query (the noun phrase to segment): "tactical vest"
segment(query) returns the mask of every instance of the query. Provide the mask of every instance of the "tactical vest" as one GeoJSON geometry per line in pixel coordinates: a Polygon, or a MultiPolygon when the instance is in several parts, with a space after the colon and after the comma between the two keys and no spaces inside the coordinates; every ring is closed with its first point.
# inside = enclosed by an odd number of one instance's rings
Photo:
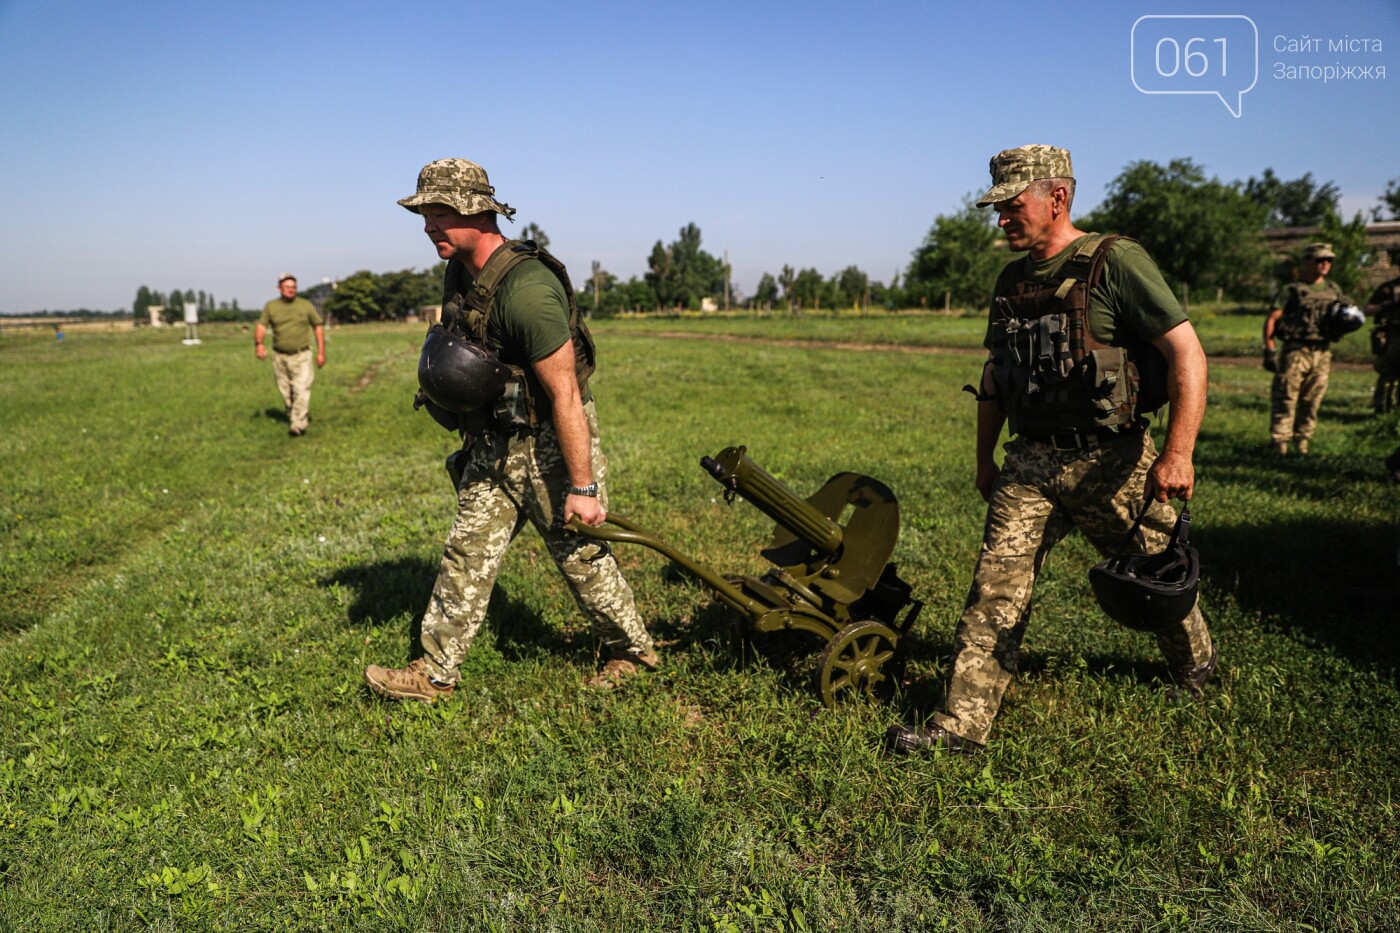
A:
{"type": "Polygon", "coordinates": [[[1276,328],[1275,336],[1283,341],[1322,346],[1330,343],[1323,331],[1322,322],[1330,305],[1341,298],[1341,294],[1330,281],[1326,281],[1326,287],[1315,290],[1300,281],[1287,284],[1290,296],[1283,309],[1283,315],[1276,328]]]}
{"type": "Polygon", "coordinates": [[[1090,292],[1100,279],[1110,247],[1123,237],[1089,234],[1062,266],[1057,275],[1041,283],[1019,281],[994,299],[991,327],[991,360],[996,402],[1008,419],[1011,434],[1042,437],[1066,431],[1116,431],[1138,426],[1140,417],[1166,402],[1166,360],[1153,345],[1126,336],[1119,345],[1106,345],[1094,339],[1088,320],[1090,292]]]}
{"type": "MultiPolygon", "coordinates": [[[[511,270],[528,259],[538,259],[556,276],[566,293],[568,305],[568,322],[575,358],[575,370],[580,393],[585,394],[588,379],[595,370],[596,351],[592,337],[580,314],[575,295],[565,267],[558,259],[533,241],[509,240],[492,254],[478,276],[473,280],[464,264],[455,260],[449,261],[444,280],[443,324],[482,346],[488,346],[488,326],[495,304],[496,292],[511,270]]],[[[510,421],[516,429],[532,429],[549,416],[549,397],[527,360],[522,365],[501,359],[513,372],[505,391],[504,407],[511,412],[510,421]]]]}

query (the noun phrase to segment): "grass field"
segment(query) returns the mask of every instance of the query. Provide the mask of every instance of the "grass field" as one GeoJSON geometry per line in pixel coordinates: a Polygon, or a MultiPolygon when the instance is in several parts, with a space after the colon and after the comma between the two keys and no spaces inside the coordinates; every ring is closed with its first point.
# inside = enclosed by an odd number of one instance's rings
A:
{"type": "Polygon", "coordinates": [[[1378,463],[1400,440],[1398,420],[1370,415],[1368,371],[1336,371],[1310,458],[1266,457],[1267,376],[1256,363],[1214,365],[1193,512],[1206,575],[1203,602],[1222,655],[1220,679],[1199,704],[1168,701],[1154,644],[1099,614],[1086,581],[1092,550],[1073,536],[1048,561],[1019,673],[985,755],[893,762],[876,754],[885,727],[933,710],[981,531],[982,505],[972,485],[972,355],[784,345],[786,339],[973,347],[981,337],[975,318],[916,319],[600,322],[597,394],[615,508],[723,572],[758,572],[770,522],[743,501],[727,507],[697,458],[735,443],[804,495],[840,469],[867,472],[892,486],[904,510],[896,561],[928,606],[909,640],[908,681],[891,705],[821,709],[808,677],[817,644],[748,643],[699,585],[647,550],[618,546],[643,614],[664,644],[665,671],[605,696],[582,689],[596,650],[536,535],[527,530],[512,549],[456,698],[433,708],[387,704],[363,689],[363,665],[405,661],[435,570],[454,501],[441,465],[452,438],[410,407],[420,330],[390,325],[333,330],[306,438],[289,440],[269,369],[234,328],[203,327],[198,348],[167,332],[4,337],[0,357],[0,930],[1300,930],[1400,930],[1400,707],[1396,501],[1378,463]],[[657,338],[676,330],[734,330],[752,342],[657,338]]]}

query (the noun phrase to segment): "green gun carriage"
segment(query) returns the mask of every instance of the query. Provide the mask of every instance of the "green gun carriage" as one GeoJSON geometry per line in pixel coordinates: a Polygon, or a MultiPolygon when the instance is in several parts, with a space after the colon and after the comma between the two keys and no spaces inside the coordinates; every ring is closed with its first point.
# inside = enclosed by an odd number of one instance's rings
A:
{"type": "Polygon", "coordinates": [[[899,507],[894,493],[877,479],[851,472],[837,473],[805,501],[756,464],[740,445],[700,459],[701,467],[724,487],[726,502],[740,495],[777,523],[768,546],[759,553],[774,565],[761,576],[725,576],[703,566],[621,515],[609,515],[603,525],[587,526],[573,520],[570,529],[597,540],[638,544],[659,552],[705,582],[721,600],[747,618],[756,632],[801,631],[818,637],[824,644],[817,666],[817,689],[827,708],[850,696],[881,697],[893,689],[900,665],[900,641],[916,621],[922,606],[890,561],[899,533],[899,507]]]}

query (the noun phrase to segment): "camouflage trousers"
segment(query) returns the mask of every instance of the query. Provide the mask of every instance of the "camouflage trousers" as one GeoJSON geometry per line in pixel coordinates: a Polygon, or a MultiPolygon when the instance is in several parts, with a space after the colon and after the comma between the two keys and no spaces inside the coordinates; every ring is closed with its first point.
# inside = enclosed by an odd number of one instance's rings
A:
{"type": "MultiPolygon", "coordinates": [[[[984,744],[1005,693],[1016,671],[1020,647],[1029,622],[1034,583],[1051,548],[1077,527],[1104,556],[1117,553],[1143,504],[1146,473],[1158,454],[1147,432],[1126,436],[1096,450],[1056,450],[1050,443],[1019,438],[1006,445],[1006,459],[988,505],[984,537],[966,605],[955,632],[952,668],[944,711],[933,715],[936,722],[955,735],[984,744]]],[[[1212,650],[1210,636],[1198,606],[1182,623],[1156,635],[1159,647],[1171,668],[1193,667],[1207,661],[1212,650]]],[[[1133,547],[1135,552],[1156,552],[1166,545],[1177,516],[1170,504],[1152,502],[1133,547]]],[[[1095,605],[1085,611],[1104,619],[1095,605]]]]}
{"type": "MultiPolygon", "coordinates": [[[[561,530],[555,521],[561,517],[570,480],[553,426],[545,422],[532,436],[513,438],[478,438],[468,452],[458,492],[458,514],[449,532],[436,583],[422,621],[421,642],[430,676],[442,683],[457,682],[459,665],[483,624],[497,573],[508,546],[528,521],[538,530],[595,635],[611,648],[653,650],[653,643],[637,612],[632,594],[608,545],[561,530]]],[[[599,444],[595,406],[591,401],[583,407],[590,432],[593,479],[598,483],[600,503],[606,508],[606,461],[599,444]]]]}
{"type": "Polygon", "coordinates": [[[1331,360],[1331,350],[1285,342],[1272,383],[1271,398],[1271,442],[1277,444],[1309,439],[1313,436],[1319,408],[1328,386],[1331,360]]]}
{"type": "Polygon", "coordinates": [[[289,430],[302,431],[307,429],[310,395],[315,373],[312,350],[308,349],[293,353],[273,352],[274,371],[277,387],[283,399],[289,419],[289,430]]]}

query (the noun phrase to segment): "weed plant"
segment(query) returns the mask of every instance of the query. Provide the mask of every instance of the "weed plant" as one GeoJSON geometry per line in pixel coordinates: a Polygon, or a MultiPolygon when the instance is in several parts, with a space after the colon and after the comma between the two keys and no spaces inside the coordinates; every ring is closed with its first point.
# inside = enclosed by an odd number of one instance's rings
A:
{"type": "MultiPolygon", "coordinates": [[[[1169,701],[1155,644],[1108,621],[1096,608],[1084,574],[1096,556],[1072,536],[1047,562],[1018,677],[984,755],[891,761],[877,753],[884,728],[933,711],[979,540],[983,506],[973,487],[973,356],[658,338],[637,322],[600,322],[596,393],[610,465],[612,506],[722,573],[758,573],[770,522],[743,501],[728,506],[697,460],[734,443],[803,495],[840,470],[865,471],[892,486],[902,503],[898,566],[928,605],[907,640],[908,674],[892,704],[822,710],[809,677],[819,645],[755,641],[696,582],[652,552],[619,544],[618,555],[663,651],[665,669],[606,695],[583,689],[596,649],[536,534],[526,530],[510,552],[456,697],[435,707],[386,703],[363,688],[363,666],[407,660],[454,504],[442,463],[454,440],[411,406],[420,329],[384,325],[332,330],[306,437],[289,439],[269,370],[236,328],[206,327],[196,348],[164,331],[3,339],[0,365],[0,930],[1187,930],[1396,930],[1399,913],[1396,494],[1379,462],[1399,442],[1396,419],[1370,415],[1368,373],[1336,372],[1309,458],[1267,456],[1267,375],[1256,364],[1214,365],[1193,511],[1205,572],[1203,604],[1222,653],[1220,677],[1199,703],[1169,701]]],[[[823,323],[822,338],[847,342],[963,343],[977,322],[929,318],[874,340],[861,319],[823,323]]]]}

